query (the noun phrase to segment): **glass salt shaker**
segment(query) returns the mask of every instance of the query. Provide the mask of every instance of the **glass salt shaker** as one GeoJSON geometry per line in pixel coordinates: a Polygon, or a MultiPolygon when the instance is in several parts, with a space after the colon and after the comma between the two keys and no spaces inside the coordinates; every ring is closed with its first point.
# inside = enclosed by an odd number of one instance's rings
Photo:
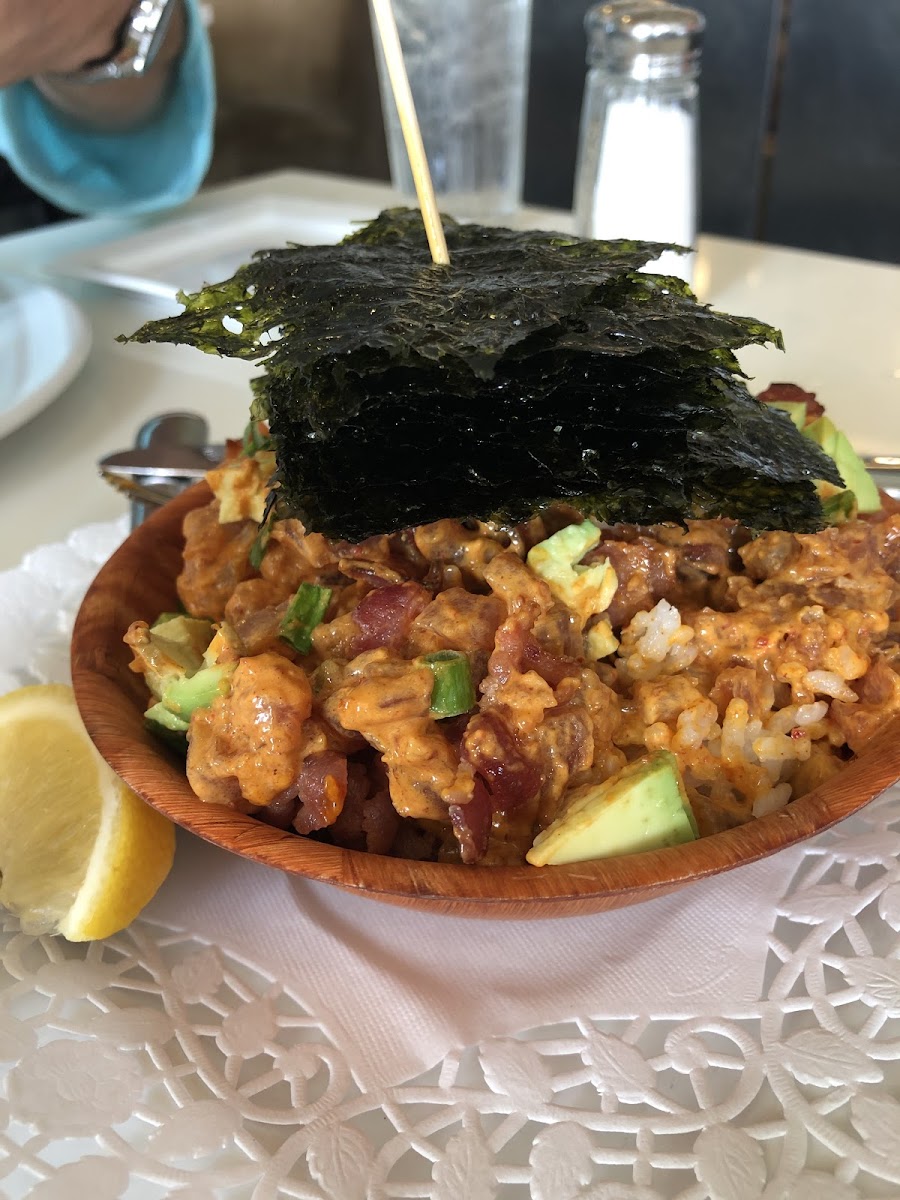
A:
{"type": "MultiPolygon", "coordinates": [[[[575,193],[576,231],[583,236],[602,239],[625,238],[659,241],[694,247],[697,231],[698,150],[697,145],[698,83],[704,17],[696,11],[660,0],[609,0],[590,9],[586,17],[589,68],[582,111],[575,193]]],[[[665,253],[646,269],[692,279],[694,254],[665,253]]]]}

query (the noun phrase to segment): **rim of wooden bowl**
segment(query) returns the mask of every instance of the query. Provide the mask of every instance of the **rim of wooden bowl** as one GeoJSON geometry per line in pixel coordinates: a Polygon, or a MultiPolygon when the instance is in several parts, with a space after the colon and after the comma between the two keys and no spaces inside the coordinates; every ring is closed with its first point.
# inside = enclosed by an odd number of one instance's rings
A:
{"type": "Polygon", "coordinates": [[[133,619],[153,620],[160,612],[178,607],[174,581],[181,564],[183,520],[188,511],[210,500],[208,486],[199,483],[157,511],[124,542],[97,574],[78,612],[72,639],[72,682],[84,724],[101,755],[131,788],[178,825],[226,849],[250,859],[382,901],[463,916],[522,919],[566,916],[617,908],[671,892],[690,883],[760,859],[817,834],[858,810],[900,777],[900,718],[891,722],[859,756],[825,784],[779,811],[734,829],[670,849],[558,867],[476,867],[405,860],[338,848],[273,828],[249,816],[200,801],[189,788],[180,760],[147,730],[142,716],[148,700],[142,678],[128,669],[130,654],[121,637],[133,619]]]}

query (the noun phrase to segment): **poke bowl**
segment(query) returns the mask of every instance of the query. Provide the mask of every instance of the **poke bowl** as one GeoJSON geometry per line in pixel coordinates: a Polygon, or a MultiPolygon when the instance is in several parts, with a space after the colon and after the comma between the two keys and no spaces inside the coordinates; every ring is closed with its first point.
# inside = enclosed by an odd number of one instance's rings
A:
{"type": "Polygon", "coordinates": [[[895,718],[882,728],[854,758],[802,796],[771,812],[677,846],[564,865],[480,865],[410,859],[334,845],[267,824],[253,815],[199,799],[187,781],[184,759],[151,732],[145,719],[147,693],[143,678],[130,669],[131,652],[122,635],[135,621],[152,622],[158,614],[178,608],[176,580],[182,569],[184,517],[211,504],[208,486],[200,483],[160,509],[130,536],[97,575],[78,614],[72,641],[72,680],[85,725],[103,757],[138,794],[180,826],[232,852],[264,864],[381,901],[431,911],[482,918],[531,919],[570,916],[613,909],[653,898],[759,859],[807,839],[852,814],[900,777],[900,722],[895,718]]]}
{"type": "Polygon", "coordinates": [[[146,324],[130,340],[171,342],[262,364],[244,437],[205,478],[142,524],[103,567],[87,594],[74,629],[71,672],[84,723],[104,758],[139,795],[180,824],[235,853],[384,901],[476,916],[526,918],[582,913],[634,903],[765,856],[819,832],[853,812],[900,776],[900,517],[814,397],[789,384],[752,396],[735,351],[746,345],[782,344],[781,332],[758,320],[712,311],[681,280],[642,271],[665,247],[636,241],[595,242],[546,231],[504,230],[444,221],[451,264],[430,262],[420,213],[395,208],[335,245],[261,251],[232,278],[181,298],[184,312],[146,324]]]}

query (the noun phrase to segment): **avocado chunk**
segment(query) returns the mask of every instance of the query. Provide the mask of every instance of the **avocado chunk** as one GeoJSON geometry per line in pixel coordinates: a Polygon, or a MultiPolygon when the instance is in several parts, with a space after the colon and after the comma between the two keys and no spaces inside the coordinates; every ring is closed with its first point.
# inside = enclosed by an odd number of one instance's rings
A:
{"type": "Polygon", "coordinates": [[[161,701],[162,706],[174,715],[188,723],[194,710],[209,707],[218,696],[226,693],[230,687],[231,676],[236,663],[224,663],[202,668],[192,675],[188,676],[173,677],[164,683],[161,701]]]}
{"type": "Polygon", "coordinates": [[[858,512],[878,512],[883,506],[876,486],[861,459],[853,449],[845,434],[839,430],[827,416],[820,416],[805,426],[802,431],[804,435],[818,444],[834,461],[843,478],[846,488],[855,494],[858,512]]]}
{"type": "Polygon", "coordinates": [[[124,639],[135,655],[132,669],[144,674],[147,685],[157,699],[161,698],[164,686],[170,679],[192,674],[203,665],[203,654],[213,635],[213,627],[210,621],[178,614],[166,614],[166,620],[158,619],[151,628],[144,622],[134,622],[124,639]]]}
{"type": "Polygon", "coordinates": [[[697,839],[698,831],[675,756],[667,750],[660,750],[631,763],[605,782],[574,789],[564,810],[536,839],[525,858],[534,866],[556,865],[629,854],[672,846],[697,839]]]}
{"type": "Polygon", "coordinates": [[[587,520],[581,523],[566,526],[533,547],[528,553],[526,561],[530,570],[546,582],[557,599],[579,614],[584,624],[593,615],[606,611],[617,588],[617,578],[608,558],[589,565],[582,564],[581,559],[602,540],[601,530],[591,521],[587,520]]]}
{"type": "Polygon", "coordinates": [[[164,611],[157,616],[155,620],[151,623],[150,628],[155,629],[159,626],[177,618],[184,617],[188,614],[181,611],[164,611]]]}
{"type": "Polygon", "coordinates": [[[191,617],[183,614],[166,615],[166,620],[158,619],[150,629],[150,640],[167,648],[172,658],[182,664],[186,670],[195,670],[201,665],[203,654],[213,635],[213,623],[207,619],[191,617]]]}
{"type": "Polygon", "coordinates": [[[145,712],[145,719],[153,734],[160,740],[164,742],[181,755],[185,755],[188,747],[187,737],[188,727],[188,722],[182,718],[170,712],[161,702],[157,702],[145,712]]]}
{"type": "Polygon", "coordinates": [[[184,744],[191,716],[196,709],[209,706],[217,696],[227,692],[238,655],[231,631],[222,626],[216,628],[211,621],[180,614],[164,614],[150,627],[143,621],[133,622],[124,639],[134,653],[131,669],[142,673],[155,701],[144,714],[155,730],[184,744]],[[217,661],[220,656],[226,661],[217,661]]]}
{"type": "Polygon", "coordinates": [[[172,712],[161,702],[157,702],[145,711],[145,719],[159,726],[168,731],[183,734],[187,732],[189,724],[185,718],[172,712]]]}
{"type": "Polygon", "coordinates": [[[805,402],[801,401],[788,401],[767,401],[770,407],[786,412],[797,429],[802,431],[805,426],[807,418],[807,406],[805,402]]]}

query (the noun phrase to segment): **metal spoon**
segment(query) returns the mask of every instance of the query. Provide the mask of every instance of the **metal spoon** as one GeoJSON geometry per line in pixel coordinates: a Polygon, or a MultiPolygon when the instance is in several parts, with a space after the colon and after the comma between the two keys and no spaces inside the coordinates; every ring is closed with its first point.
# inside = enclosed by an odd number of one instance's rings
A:
{"type": "Polygon", "coordinates": [[[100,471],[107,480],[131,497],[131,529],[136,528],[146,517],[151,509],[171,498],[191,483],[200,478],[221,459],[225,447],[208,445],[208,423],[201,415],[187,412],[174,412],[161,414],[145,422],[138,431],[135,448],[106,456],[99,463],[100,471]]]}

